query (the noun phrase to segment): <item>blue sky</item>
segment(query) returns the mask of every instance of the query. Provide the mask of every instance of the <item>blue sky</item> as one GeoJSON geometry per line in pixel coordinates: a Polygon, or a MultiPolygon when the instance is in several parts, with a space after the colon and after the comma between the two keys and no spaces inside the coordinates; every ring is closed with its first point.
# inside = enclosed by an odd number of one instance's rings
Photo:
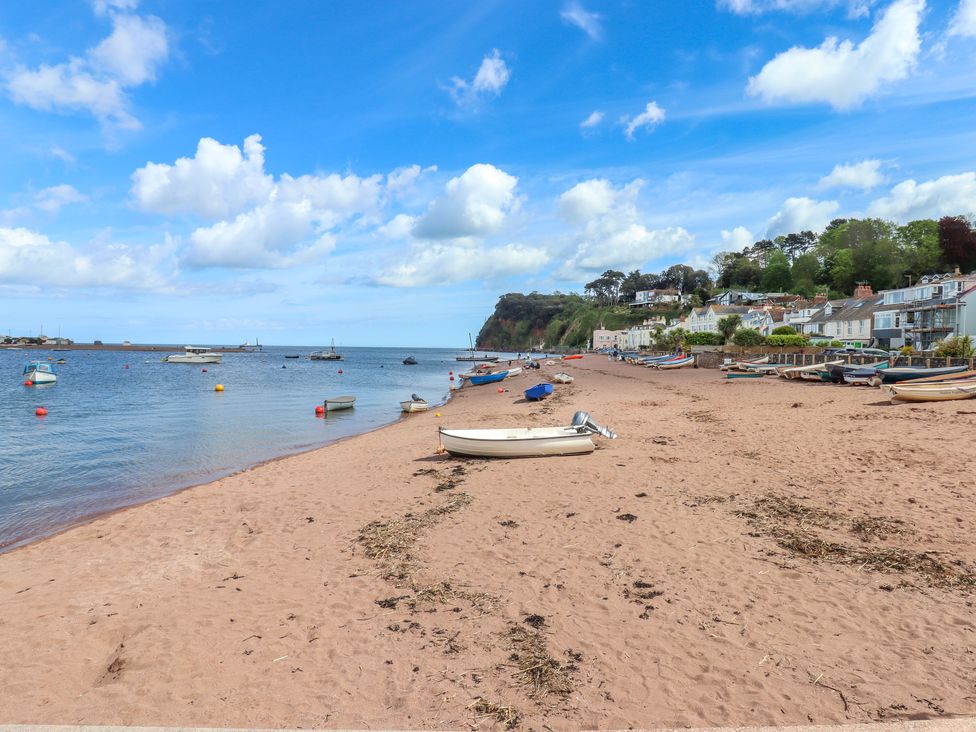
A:
{"type": "Polygon", "coordinates": [[[763,236],[822,227],[835,216],[874,215],[897,221],[976,212],[976,0],[701,0],[697,2],[480,2],[476,3],[180,2],[173,0],[54,0],[3,5],[0,23],[0,330],[90,339],[162,342],[319,344],[448,346],[465,344],[504,292],[574,290],[606,269],[658,271],[678,261],[705,267],[715,252],[739,248],[763,236]]]}

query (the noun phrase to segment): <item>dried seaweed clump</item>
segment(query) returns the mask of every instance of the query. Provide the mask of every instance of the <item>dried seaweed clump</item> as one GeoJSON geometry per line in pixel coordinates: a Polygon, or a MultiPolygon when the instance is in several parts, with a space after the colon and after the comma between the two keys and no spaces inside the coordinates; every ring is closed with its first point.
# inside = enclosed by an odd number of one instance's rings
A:
{"type": "Polygon", "coordinates": [[[521,720],[522,716],[518,709],[509,705],[501,705],[487,700],[479,696],[475,700],[468,708],[476,714],[478,719],[489,718],[493,718],[504,726],[505,729],[515,729],[521,720]]]}
{"type": "Polygon", "coordinates": [[[520,625],[512,624],[506,634],[513,651],[509,658],[515,665],[517,669],[514,675],[523,683],[531,687],[531,696],[544,696],[550,694],[568,695],[571,691],[572,685],[568,669],[550,655],[545,639],[541,632],[528,629],[520,625]]]}

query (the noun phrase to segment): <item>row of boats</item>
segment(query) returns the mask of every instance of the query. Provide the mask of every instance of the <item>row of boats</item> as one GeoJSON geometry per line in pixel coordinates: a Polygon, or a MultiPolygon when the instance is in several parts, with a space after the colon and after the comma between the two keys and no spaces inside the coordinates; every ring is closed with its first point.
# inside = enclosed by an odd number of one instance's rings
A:
{"type": "Polygon", "coordinates": [[[726,378],[759,378],[772,375],[788,379],[879,387],[894,401],[911,401],[916,402],[966,399],[976,397],[976,370],[971,370],[965,365],[940,367],[894,367],[888,360],[870,364],[851,364],[839,359],[801,366],[782,363],[770,363],[769,355],[760,358],[723,364],[721,369],[729,372],[726,378]]]}

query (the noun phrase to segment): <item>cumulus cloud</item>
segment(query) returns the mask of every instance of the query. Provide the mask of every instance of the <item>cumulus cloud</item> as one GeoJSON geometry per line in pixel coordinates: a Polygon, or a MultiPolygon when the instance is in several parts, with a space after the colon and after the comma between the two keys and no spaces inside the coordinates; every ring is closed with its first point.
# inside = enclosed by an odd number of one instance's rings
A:
{"type": "Polygon", "coordinates": [[[445,186],[444,194],[431,203],[426,214],[418,220],[413,230],[414,236],[427,239],[442,239],[485,236],[497,232],[505,221],[508,214],[518,206],[518,199],[514,193],[519,179],[490,164],[475,164],[459,176],[451,179],[445,186]]]}
{"type": "Polygon", "coordinates": [[[138,0],[92,0],[92,8],[96,15],[102,16],[114,11],[131,11],[136,9],[138,5],[138,0]]]}
{"type": "Polygon", "coordinates": [[[969,215],[976,214],[976,173],[970,171],[955,175],[949,175],[920,183],[910,179],[895,185],[886,196],[877,199],[868,206],[868,215],[903,222],[923,218],[936,218],[948,215],[969,215]]]}
{"type": "Polygon", "coordinates": [[[376,229],[376,233],[385,238],[393,240],[403,240],[408,237],[416,224],[416,217],[407,214],[399,213],[390,220],[376,229]]]}
{"type": "Polygon", "coordinates": [[[52,215],[56,215],[64,205],[84,202],[89,199],[69,184],[61,184],[40,190],[35,196],[34,206],[52,215]]]}
{"type": "Polygon", "coordinates": [[[915,65],[921,46],[918,28],[925,5],[925,0],[895,0],[874,25],[869,36],[856,45],[849,40],[840,41],[835,37],[829,37],[817,48],[794,47],[774,57],[748,83],[747,92],[768,102],[797,103],[825,102],[839,110],[850,109],[881,90],[883,85],[907,77],[915,65]]]}
{"type": "Polygon", "coordinates": [[[604,112],[597,110],[595,110],[588,115],[580,124],[581,129],[586,130],[594,128],[600,124],[604,118],[604,112]]]}
{"type": "Polygon", "coordinates": [[[633,140],[635,132],[640,128],[651,131],[665,119],[666,113],[664,109],[658,106],[656,102],[652,101],[647,103],[643,112],[632,118],[626,116],[621,120],[625,126],[625,134],[628,140],[633,140]]]}
{"type": "Polygon", "coordinates": [[[69,165],[73,165],[77,162],[75,156],[58,145],[54,145],[50,147],[49,152],[52,156],[61,160],[69,165]]]}
{"type": "Polygon", "coordinates": [[[951,22],[949,30],[949,35],[976,37],[976,0],[961,0],[951,22]]]}
{"type": "Polygon", "coordinates": [[[251,135],[244,140],[243,150],[235,145],[224,145],[211,138],[201,138],[193,158],[179,158],[173,165],[150,162],[132,174],[132,191],[137,207],[145,211],[170,215],[187,213],[206,219],[217,220],[240,213],[251,205],[268,199],[274,187],[273,177],[264,172],[264,149],[260,135],[251,135]]]}
{"type": "Polygon", "coordinates": [[[510,79],[511,72],[502,58],[499,49],[493,49],[491,53],[483,58],[480,66],[473,79],[468,81],[459,77],[452,77],[450,86],[448,89],[457,106],[470,108],[478,105],[482,100],[500,95],[510,79]]]}
{"type": "Polygon", "coordinates": [[[869,159],[856,163],[835,165],[831,173],[824,177],[819,182],[818,187],[823,188],[841,187],[869,190],[883,184],[886,180],[886,176],[880,171],[881,160],[869,159]]]}
{"type": "Polygon", "coordinates": [[[35,70],[20,66],[9,74],[5,86],[14,102],[42,111],[89,113],[105,125],[131,130],[140,128],[140,122],[128,111],[129,101],[125,90],[154,80],[169,54],[169,41],[166,25],[156,16],[142,17],[118,11],[132,9],[136,4],[117,1],[95,2],[95,13],[111,16],[113,32],[95,47],[89,50],[83,58],[73,57],[63,63],[39,65],[35,70]]]}
{"type": "Polygon", "coordinates": [[[559,201],[561,214],[576,230],[573,240],[573,249],[558,274],[561,278],[574,279],[611,268],[629,270],[643,268],[648,262],[665,255],[688,252],[694,245],[694,237],[681,227],[652,230],[643,225],[636,198],[644,181],[636,180],[622,187],[615,187],[606,179],[591,179],[577,184],[562,194],[559,201]]]}
{"type": "Polygon", "coordinates": [[[542,248],[512,243],[500,246],[469,248],[440,244],[432,244],[416,250],[410,260],[399,264],[381,273],[375,280],[378,284],[397,287],[413,287],[454,283],[476,279],[491,280],[534,272],[549,261],[550,255],[542,248]]]}
{"type": "Polygon", "coordinates": [[[585,10],[579,1],[573,0],[565,5],[560,14],[562,20],[577,27],[589,36],[592,40],[599,41],[602,37],[601,15],[585,10]]]}
{"type": "Polygon", "coordinates": [[[746,247],[752,245],[754,240],[753,236],[749,230],[742,226],[738,226],[731,230],[722,230],[720,234],[723,242],[723,246],[732,251],[740,251],[746,247]]]}
{"type": "Polygon", "coordinates": [[[804,197],[791,197],[785,201],[780,211],[768,220],[767,227],[767,236],[772,237],[806,230],[817,231],[823,230],[832,218],[841,205],[836,201],[819,201],[804,197]]]}
{"type": "Polygon", "coordinates": [[[137,247],[106,242],[93,242],[88,247],[80,248],[63,241],[53,241],[41,233],[21,227],[17,228],[0,228],[0,283],[39,285],[76,288],[105,288],[131,290],[157,290],[165,287],[169,281],[168,269],[171,265],[175,242],[169,238],[163,245],[152,247],[137,247]]]}
{"type": "Polygon", "coordinates": [[[394,196],[402,195],[412,190],[417,181],[425,174],[435,172],[439,169],[436,165],[429,166],[425,168],[415,164],[411,166],[401,167],[396,169],[387,175],[386,188],[389,193],[394,196]]]}

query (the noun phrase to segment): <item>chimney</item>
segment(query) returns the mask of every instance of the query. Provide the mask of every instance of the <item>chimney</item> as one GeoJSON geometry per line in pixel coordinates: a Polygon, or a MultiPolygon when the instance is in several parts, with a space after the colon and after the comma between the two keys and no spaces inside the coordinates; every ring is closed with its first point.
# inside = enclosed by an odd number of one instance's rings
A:
{"type": "Polygon", "coordinates": [[[822,292],[817,292],[812,302],[814,305],[826,303],[828,299],[827,293],[822,292]]]}
{"type": "Polygon", "coordinates": [[[870,285],[864,282],[859,282],[854,293],[854,299],[864,299],[873,296],[873,291],[870,285]]]}

